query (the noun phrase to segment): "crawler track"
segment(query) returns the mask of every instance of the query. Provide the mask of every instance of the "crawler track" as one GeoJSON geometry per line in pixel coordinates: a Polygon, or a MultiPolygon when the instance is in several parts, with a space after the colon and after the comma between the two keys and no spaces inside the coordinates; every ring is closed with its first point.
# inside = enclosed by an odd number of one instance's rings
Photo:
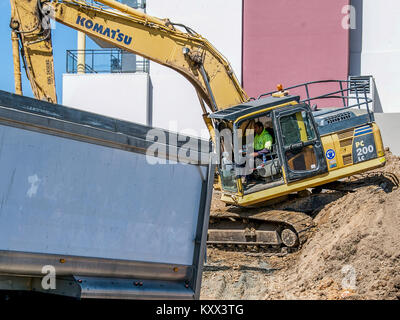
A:
{"type": "Polygon", "coordinates": [[[207,245],[227,250],[250,252],[258,252],[276,254],[291,252],[298,250],[307,239],[310,230],[314,227],[313,216],[328,203],[334,201],[342,196],[343,192],[331,192],[327,193],[317,194],[302,198],[297,197],[270,207],[254,208],[227,207],[220,201],[214,199],[210,217],[207,245]]]}
{"type": "Polygon", "coordinates": [[[230,212],[218,213],[211,216],[208,234],[208,244],[220,248],[235,250],[257,252],[279,252],[287,250],[291,251],[295,250],[303,244],[307,238],[307,233],[314,225],[311,217],[301,212],[277,210],[266,210],[258,213],[248,212],[242,212],[238,213],[230,212]]]}

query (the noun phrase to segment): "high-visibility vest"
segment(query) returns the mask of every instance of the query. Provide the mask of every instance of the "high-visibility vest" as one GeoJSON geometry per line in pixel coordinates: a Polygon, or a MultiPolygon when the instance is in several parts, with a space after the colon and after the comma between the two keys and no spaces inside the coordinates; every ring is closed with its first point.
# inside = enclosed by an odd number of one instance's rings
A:
{"type": "Polygon", "coordinates": [[[265,149],[270,149],[272,145],[273,141],[273,139],[271,135],[264,129],[261,134],[255,136],[254,139],[254,150],[257,151],[265,149]]]}

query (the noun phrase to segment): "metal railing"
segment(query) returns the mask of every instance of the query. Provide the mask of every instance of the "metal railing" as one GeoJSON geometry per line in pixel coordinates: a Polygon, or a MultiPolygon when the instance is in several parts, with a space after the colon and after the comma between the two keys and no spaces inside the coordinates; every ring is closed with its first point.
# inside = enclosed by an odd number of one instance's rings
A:
{"type": "Polygon", "coordinates": [[[66,55],[66,73],[77,73],[78,69],[78,54],[85,54],[85,73],[133,73],[140,72],[149,73],[150,64],[149,60],[125,51],[118,49],[98,49],[94,50],[67,50],[66,55]]]}
{"type": "MultiPolygon", "coordinates": [[[[295,95],[299,95],[301,103],[307,103],[313,110],[316,102],[331,99],[335,99],[341,103],[333,109],[328,110],[323,114],[327,114],[350,108],[360,108],[364,106],[372,120],[372,114],[371,107],[373,100],[368,95],[370,92],[370,81],[352,80],[322,80],[320,81],[313,81],[285,88],[283,90],[292,90],[296,91],[295,95]],[[326,93],[320,94],[313,96],[309,93],[312,91],[316,91],[321,92],[324,85],[326,86],[337,85],[338,90],[331,91],[331,89],[326,93]],[[307,97],[304,99],[300,97],[307,97]]],[[[258,99],[269,96],[280,91],[270,91],[272,92],[265,93],[259,96],[258,99]]]]}

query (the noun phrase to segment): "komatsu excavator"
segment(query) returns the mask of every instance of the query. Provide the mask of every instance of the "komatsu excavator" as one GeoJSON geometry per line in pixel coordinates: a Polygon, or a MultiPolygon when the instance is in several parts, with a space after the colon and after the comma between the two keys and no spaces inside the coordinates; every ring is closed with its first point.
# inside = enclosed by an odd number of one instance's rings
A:
{"type": "Polygon", "coordinates": [[[12,10],[11,23],[15,71],[16,92],[22,95],[21,84],[20,61],[21,56],[35,97],[56,103],[56,96],[50,23],[51,19],[126,51],[134,53],[175,70],[192,83],[198,95],[205,122],[218,155],[218,172],[222,201],[237,209],[219,214],[212,214],[208,234],[208,243],[218,245],[251,246],[282,248],[298,248],[304,240],[306,231],[312,224],[312,219],[303,212],[263,209],[253,214],[249,208],[260,207],[288,196],[312,188],[317,189],[334,181],[383,166],[386,161],[381,135],[370,108],[372,101],[366,94],[366,84],[337,80],[310,82],[286,89],[278,85],[278,90],[261,96],[257,99],[249,99],[237,79],[229,63],[207,40],[190,28],[166,19],[159,19],[112,0],[98,0],[94,5],[82,0],[11,0],[12,10]],[[273,145],[261,156],[254,156],[254,124],[260,121],[272,137],[273,145]],[[312,97],[309,93],[314,85],[327,84],[336,84],[339,90],[312,97]],[[318,109],[318,102],[323,101],[332,101],[331,108],[318,109]],[[291,95],[288,90],[298,91],[304,88],[305,96],[291,95]]]}

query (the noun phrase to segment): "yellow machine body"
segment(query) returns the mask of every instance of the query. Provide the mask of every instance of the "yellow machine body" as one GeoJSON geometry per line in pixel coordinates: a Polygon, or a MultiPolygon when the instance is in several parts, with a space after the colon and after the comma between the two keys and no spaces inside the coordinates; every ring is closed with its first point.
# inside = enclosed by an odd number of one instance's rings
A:
{"type": "MultiPolygon", "coordinates": [[[[327,168],[326,172],[292,182],[288,181],[286,176],[287,168],[281,165],[282,179],[282,185],[268,187],[267,183],[264,190],[246,193],[242,181],[239,176],[236,180],[236,191],[227,190],[222,187],[222,201],[227,203],[244,207],[253,206],[257,206],[267,204],[271,200],[277,199],[289,194],[327,184],[337,180],[384,166],[386,162],[384,147],[380,131],[376,123],[372,122],[358,126],[352,127],[319,136],[322,144],[323,156],[327,168]],[[373,155],[367,156],[372,149],[373,155]]],[[[228,127],[232,128],[234,124],[247,119],[254,119],[255,116],[262,116],[263,114],[284,108],[296,107],[298,103],[294,101],[255,111],[238,118],[228,127]]],[[[294,113],[297,124],[300,139],[303,143],[307,141],[306,130],[304,123],[301,117],[301,112],[294,113]]],[[[307,163],[307,157],[311,157],[315,160],[315,155],[305,151],[304,157],[307,163]]],[[[304,147],[305,150],[311,147],[304,147]]]]}

